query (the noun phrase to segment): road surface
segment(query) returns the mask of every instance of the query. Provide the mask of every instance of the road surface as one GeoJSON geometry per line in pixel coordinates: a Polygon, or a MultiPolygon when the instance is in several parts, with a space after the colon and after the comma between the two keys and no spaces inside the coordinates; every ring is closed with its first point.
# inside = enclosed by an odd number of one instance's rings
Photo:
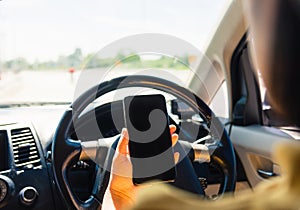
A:
{"type": "MultiPolygon", "coordinates": [[[[82,71],[76,71],[72,74],[66,70],[32,71],[27,70],[25,71],[21,71],[17,73],[9,72],[4,72],[1,74],[0,87],[0,104],[7,103],[30,102],[71,102],[74,98],[76,87],[78,87],[78,81],[81,81],[82,75],[82,71]]],[[[108,80],[120,76],[139,73],[157,76],[180,83],[183,85],[187,85],[190,72],[181,70],[164,70],[162,74],[156,70],[150,70],[141,73],[141,70],[137,70],[117,69],[106,74],[104,69],[98,69],[96,70],[87,70],[89,75],[84,83],[86,89],[104,80],[108,80]]]]}

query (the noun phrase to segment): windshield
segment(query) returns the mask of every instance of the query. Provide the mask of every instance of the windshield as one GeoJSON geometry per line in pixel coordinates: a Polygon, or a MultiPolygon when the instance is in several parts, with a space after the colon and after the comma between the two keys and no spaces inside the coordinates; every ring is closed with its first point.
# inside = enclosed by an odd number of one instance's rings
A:
{"type": "Polygon", "coordinates": [[[161,54],[138,54],[133,51],[128,52],[121,47],[115,51],[115,54],[106,54],[106,57],[97,58],[97,53],[106,46],[118,40],[131,35],[146,33],[160,33],[175,36],[190,43],[202,52],[221,18],[224,11],[224,7],[228,5],[229,0],[193,0],[177,1],[139,0],[127,1],[117,0],[109,1],[95,0],[87,1],[35,0],[1,0],[0,5],[0,104],[43,102],[71,102],[74,98],[74,92],[79,78],[83,69],[92,69],[96,71],[113,67],[120,70],[121,74],[114,71],[108,78],[129,74],[140,69],[166,69],[186,81],[191,73],[188,69],[196,59],[194,55],[184,52],[178,53],[176,58],[161,54]]]}

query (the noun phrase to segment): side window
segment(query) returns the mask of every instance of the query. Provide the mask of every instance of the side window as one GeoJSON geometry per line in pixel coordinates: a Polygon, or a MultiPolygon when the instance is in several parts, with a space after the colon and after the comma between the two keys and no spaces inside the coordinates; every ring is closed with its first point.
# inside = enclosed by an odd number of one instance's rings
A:
{"type": "Polygon", "coordinates": [[[210,104],[210,107],[217,117],[219,117],[227,119],[229,118],[229,113],[228,98],[228,94],[227,83],[228,82],[224,81],[213,98],[210,104]]]}

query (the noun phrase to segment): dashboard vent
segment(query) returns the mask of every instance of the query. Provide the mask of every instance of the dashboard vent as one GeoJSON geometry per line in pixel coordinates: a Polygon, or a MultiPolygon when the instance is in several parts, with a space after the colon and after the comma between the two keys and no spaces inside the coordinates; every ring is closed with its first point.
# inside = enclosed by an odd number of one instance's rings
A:
{"type": "Polygon", "coordinates": [[[38,151],[35,140],[30,128],[22,128],[18,129],[15,129],[11,130],[11,135],[13,151],[14,159],[16,167],[21,168],[25,168],[25,166],[28,168],[32,168],[41,165],[40,161],[40,157],[38,151]]]}

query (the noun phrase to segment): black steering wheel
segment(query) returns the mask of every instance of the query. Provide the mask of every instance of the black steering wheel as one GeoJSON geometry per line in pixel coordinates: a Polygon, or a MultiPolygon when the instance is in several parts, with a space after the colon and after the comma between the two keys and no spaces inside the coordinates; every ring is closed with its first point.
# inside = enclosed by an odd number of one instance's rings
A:
{"type": "MultiPolygon", "coordinates": [[[[109,173],[105,172],[104,179],[100,180],[96,178],[92,194],[87,201],[80,201],[73,191],[67,176],[68,169],[74,165],[79,159],[82,149],[82,145],[81,141],[72,139],[70,134],[74,132],[74,123],[80,116],[85,108],[96,99],[109,92],[122,88],[139,87],[150,88],[166,92],[174,96],[187,104],[200,114],[210,130],[211,135],[219,139],[218,143],[214,149],[214,151],[211,155],[211,161],[218,165],[221,169],[224,177],[220,187],[219,194],[226,192],[231,192],[235,190],[236,176],[236,164],[235,155],[232,144],[228,136],[226,131],[219,120],[215,118],[213,113],[207,105],[203,101],[190,91],[174,83],[156,77],[148,76],[135,75],[133,76],[121,77],[108,81],[102,83],[92,88],[85,92],[77,99],[73,103],[65,112],[56,130],[53,141],[52,150],[52,161],[54,177],[58,188],[68,207],[72,209],[95,209],[100,208],[104,192],[107,186],[107,181],[109,177],[109,173]]],[[[192,174],[192,178],[197,176],[192,174]]],[[[188,171],[189,173],[196,173],[188,171]]]]}

